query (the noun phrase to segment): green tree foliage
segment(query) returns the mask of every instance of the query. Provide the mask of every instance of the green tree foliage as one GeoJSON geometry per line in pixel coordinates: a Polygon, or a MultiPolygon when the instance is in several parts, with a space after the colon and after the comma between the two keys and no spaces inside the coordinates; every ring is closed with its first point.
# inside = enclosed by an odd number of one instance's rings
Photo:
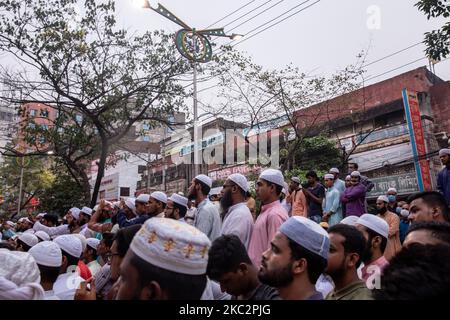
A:
{"type": "Polygon", "coordinates": [[[426,14],[428,21],[432,18],[442,17],[448,20],[440,29],[425,33],[425,38],[424,42],[427,46],[426,51],[427,56],[434,60],[439,61],[447,57],[450,53],[450,23],[448,19],[450,16],[450,1],[446,0],[421,0],[414,5],[421,11],[426,14]]]}

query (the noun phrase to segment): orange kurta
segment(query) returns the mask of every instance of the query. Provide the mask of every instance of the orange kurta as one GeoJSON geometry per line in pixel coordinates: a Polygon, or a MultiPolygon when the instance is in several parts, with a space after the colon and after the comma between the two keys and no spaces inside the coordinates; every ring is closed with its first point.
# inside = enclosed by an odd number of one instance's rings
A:
{"type": "Polygon", "coordinates": [[[292,207],[292,216],[300,216],[307,217],[307,209],[308,207],[306,198],[302,190],[300,189],[297,191],[295,191],[290,194],[290,199],[292,207]]]}
{"type": "Polygon", "coordinates": [[[392,259],[392,257],[396,255],[396,253],[400,251],[401,247],[399,228],[400,220],[398,216],[394,213],[388,211],[382,215],[377,215],[388,223],[389,227],[389,236],[384,254],[384,256],[388,261],[392,259]]]}

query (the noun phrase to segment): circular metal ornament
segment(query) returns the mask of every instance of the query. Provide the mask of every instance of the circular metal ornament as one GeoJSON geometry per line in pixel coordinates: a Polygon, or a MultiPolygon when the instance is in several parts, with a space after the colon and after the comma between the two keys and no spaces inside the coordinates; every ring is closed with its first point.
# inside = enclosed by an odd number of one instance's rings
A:
{"type": "Polygon", "coordinates": [[[212,50],[211,45],[207,38],[201,34],[197,33],[193,30],[181,29],[176,33],[175,37],[175,41],[176,47],[180,54],[189,60],[201,63],[207,62],[211,60],[212,56],[212,50]]]}

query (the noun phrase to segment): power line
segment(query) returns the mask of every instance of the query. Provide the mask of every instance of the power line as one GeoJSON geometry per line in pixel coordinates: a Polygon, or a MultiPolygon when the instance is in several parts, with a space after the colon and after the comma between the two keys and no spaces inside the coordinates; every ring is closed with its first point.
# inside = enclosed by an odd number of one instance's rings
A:
{"type": "Polygon", "coordinates": [[[376,63],[384,60],[398,54],[410,49],[419,45],[420,44],[424,43],[423,42],[419,42],[412,45],[400,50],[386,56],[378,59],[367,64],[362,66],[362,68],[363,68],[367,67],[376,63]]]}
{"type": "Polygon", "coordinates": [[[224,17],[213,23],[206,27],[206,29],[207,29],[220,22],[224,20],[230,16],[246,7],[252,3],[256,1],[257,0],[252,0],[232,12],[228,14],[224,17]]]}
{"type": "Polygon", "coordinates": [[[365,79],[365,82],[372,80],[379,77],[397,70],[402,68],[420,61],[427,58],[423,57],[422,57],[413,61],[400,66],[387,71],[382,73],[375,76],[373,76],[367,79],[365,79]]]}
{"type": "Polygon", "coordinates": [[[224,26],[223,26],[224,28],[243,18],[244,17],[258,9],[273,1],[274,0],[269,0],[265,2],[257,7],[252,9],[244,14],[235,19],[224,26]]]}

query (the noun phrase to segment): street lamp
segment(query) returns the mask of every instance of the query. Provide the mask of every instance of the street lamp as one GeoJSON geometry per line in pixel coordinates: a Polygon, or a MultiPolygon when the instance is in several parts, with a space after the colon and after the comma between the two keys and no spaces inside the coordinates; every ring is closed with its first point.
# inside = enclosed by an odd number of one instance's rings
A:
{"type": "Polygon", "coordinates": [[[242,39],[243,35],[233,33],[232,35],[226,35],[223,28],[219,28],[198,30],[189,26],[169,10],[159,3],[157,8],[153,7],[148,0],[133,0],[134,4],[143,8],[151,9],[161,15],[182,27],[175,35],[175,44],[177,49],[182,56],[186,58],[192,63],[193,71],[193,94],[194,128],[194,176],[198,175],[198,165],[199,161],[198,146],[198,134],[197,121],[198,123],[197,106],[198,102],[197,95],[197,63],[205,63],[211,61],[213,52],[211,44],[206,36],[226,37],[232,40],[237,40],[242,39]]]}

